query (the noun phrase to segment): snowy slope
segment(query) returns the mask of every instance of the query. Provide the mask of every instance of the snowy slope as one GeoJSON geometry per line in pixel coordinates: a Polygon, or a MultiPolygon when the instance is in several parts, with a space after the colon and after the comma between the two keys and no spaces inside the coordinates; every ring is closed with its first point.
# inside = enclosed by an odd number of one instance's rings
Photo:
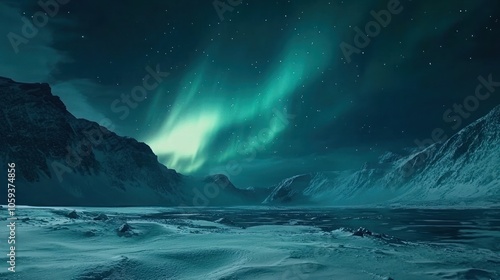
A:
{"type": "Polygon", "coordinates": [[[265,199],[264,203],[279,204],[353,205],[366,204],[389,204],[399,203],[407,205],[488,205],[500,203],[500,105],[487,115],[466,127],[442,144],[437,143],[428,147],[422,151],[414,152],[406,156],[389,153],[383,156],[377,164],[367,165],[360,170],[349,172],[331,172],[301,175],[286,179],[276,186],[269,196],[265,199]]]}
{"type": "Polygon", "coordinates": [[[483,200],[493,202],[500,202],[500,106],[497,106],[487,115],[468,126],[456,134],[442,145],[435,144],[426,150],[412,156],[404,162],[401,168],[410,170],[410,180],[404,184],[408,192],[397,199],[403,201],[432,201],[449,200],[454,202],[483,200]]]}

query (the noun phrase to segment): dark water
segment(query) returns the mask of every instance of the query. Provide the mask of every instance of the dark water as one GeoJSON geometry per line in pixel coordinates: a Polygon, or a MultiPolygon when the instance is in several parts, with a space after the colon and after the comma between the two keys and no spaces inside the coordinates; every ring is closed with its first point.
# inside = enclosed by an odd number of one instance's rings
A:
{"type": "Polygon", "coordinates": [[[366,228],[371,231],[388,235],[407,241],[433,243],[452,243],[465,244],[478,248],[484,248],[500,252],[500,209],[467,209],[461,210],[411,209],[347,209],[333,208],[310,209],[226,208],[204,208],[196,209],[170,210],[162,213],[145,215],[144,218],[155,219],[173,219],[180,218],[185,219],[215,221],[220,219],[220,223],[232,226],[246,228],[261,225],[301,225],[318,227],[325,231],[330,231],[342,228],[349,228],[356,229],[360,227],[366,228]]]}

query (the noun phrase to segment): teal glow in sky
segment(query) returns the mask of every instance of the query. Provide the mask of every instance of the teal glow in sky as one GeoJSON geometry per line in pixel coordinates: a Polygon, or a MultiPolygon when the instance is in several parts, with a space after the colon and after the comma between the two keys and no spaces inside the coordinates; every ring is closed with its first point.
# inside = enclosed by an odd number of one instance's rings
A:
{"type": "MultiPolygon", "coordinates": [[[[157,92],[153,107],[150,111],[150,118],[158,118],[157,114],[161,114],[162,122],[161,128],[145,140],[168,167],[183,173],[191,173],[197,171],[208,159],[212,163],[222,163],[238,156],[246,149],[251,149],[256,145],[266,145],[281,134],[287,126],[269,124],[276,111],[286,110],[290,99],[297,89],[315,80],[330,63],[335,46],[332,35],[313,27],[322,24],[317,20],[304,21],[301,28],[296,28],[288,41],[281,44],[282,52],[276,56],[261,70],[264,74],[256,79],[247,77],[245,71],[238,71],[238,63],[246,60],[242,52],[241,60],[233,61],[234,71],[225,71],[205,57],[201,57],[194,71],[187,73],[179,84],[177,97],[169,112],[161,109],[165,107],[162,97],[166,95],[161,89],[157,92]],[[261,135],[260,141],[252,141],[241,144],[242,140],[264,132],[265,136],[261,135]],[[213,146],[219,147],[219,151],[214,151],[213,146]]],[[[224,58],[224,53],[215,51],[216,55],[224,58]]]]}
{"type": "MultiPolygon", "coordinates": [[[[71,1],[28,43],[20,45],[20,54],[15,54],[7,37],[0,41],[0,75],[24,82],[48,82],[74,116],[101,123],[104,118],[111,121],[115,133],[148,143],[164,165],[183,173],[202,176],[225,171],[226,165],[236,160],[244,170],[230,179],[238,186],[264,186],[290,176],[309,172],[354,169],[386,152],[415,146],[414,139],[425,139],[436,127],[445,127],[443,111],[474,93],[478,77],[492,74],[495,81],[499,80],[500,4],[498,0],[457,1],[450,5],[444,0],[399,1],[404,8],[360,53],[353,54],[348,64],[339,46],[342,41],[353,45],[357,27],[362,29],[374,19],[372,11],[386,9],[389,1],[358,0],[354,1],[329,0],[245,1],[224,15],[222,22],[211,2],[206,0],[176,1],[155,0],[117,4],[112,1],[71,1]],[[146,66],[157,66],[170,73],[156,89],[147,93],[147,98],[132,108],[125,119],[111,109],[111,104],[142,83],[146,66]],[[289,123],[276,123],[277,112],[286,111],[295,116],[289,123]]],[[[11,32],[22,33],[23,18],[41,11],[36,1],[3,1],[0,5],[0,30],[5,34],[11,32]]],[[[492,95],[463,125],[471,122],[490,111],[500,100],[500,95],[492,95]]]]}

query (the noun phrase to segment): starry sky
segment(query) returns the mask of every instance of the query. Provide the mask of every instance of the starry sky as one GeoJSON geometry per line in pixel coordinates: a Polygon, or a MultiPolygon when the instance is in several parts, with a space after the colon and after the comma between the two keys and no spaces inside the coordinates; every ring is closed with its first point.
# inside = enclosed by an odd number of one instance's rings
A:
{"type": "Polygon", "coordinates": [[[188,175],[205,175],[211,173],[225,173],[240,187],[259,187],[277,182],[286,177],[307,172],[360,168],[365,161],[373,161],[386,151],[399,152],[404,149],[417,147],[416,142],[431,137],[433,129],[442,128],[449,136],[485,114],[500,102],[500,88],[476,104],[470,99],[480,82],[478,76],[500,82],[500,3],[496,0],[443,1],[425,0],[355,1],[301,0],[255,1],[220,0],[162,1],[45,1],[53,5],[43,7],[35,1],[2,0],[0,4],[0,75],[24,82],[48,82],[75,116],[98,122],[119,134],[147,143],[166,166],[188,175]],[[358,30],[367,34],[366,28],[377,15],[382,22],[369,38],[369,43],[361,45],[358,30]],[[461,106],[468,100],[477,108],[459,114],[454,104],[461,106]],[[28,25],[37,23],[36,32],[28,25]],[[347,44],[352,52],[346,55],[347,44]]]}

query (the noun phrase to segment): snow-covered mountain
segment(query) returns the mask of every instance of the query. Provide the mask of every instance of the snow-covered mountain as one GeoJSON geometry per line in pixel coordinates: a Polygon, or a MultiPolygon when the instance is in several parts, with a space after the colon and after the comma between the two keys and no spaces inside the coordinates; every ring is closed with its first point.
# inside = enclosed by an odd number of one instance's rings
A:
{"type": "MultiPolygon", "coordinates": [[[[366,165],[358,171],[325,172],[299,175],[286,179],[269,189],[238,189],[223,175],[212,175],[205,178],[187,177],[158,163],[157,157],[147,145],[130,138],[119,136],[94,122],[75,118],[66,108],[59,98],[53,95],[48,84],[27,84],[0,77],[0,131],[0,160],[5,165],[0,171],[0,177],[7,178],[7,162],[16,163],[16,204],[23,205],[142,206],[224,206],[270,204],[281,205],[338,205],[397,204],[412,205],[499,204],[500,197],[500,106],[440,144],[434,144],[421,151],[409,150],[408,154],[387,153],[376,163],[366,165]]],[[[7,201],[7,192],[0,192],[0,200],[7,201]]]]}
{"type": "Polygon", "coordinates": [[[463,129],[443,143],[436,143],[423,150],[406,155],[399,155],[388,153],[380,158],[378,163],[364,166],[361,170],[353,171],[314,173],[296,176],[284,180],[278,184],[264,202],[270,204],[306,204],[329,205],[390,204],[419,205],[488,205],[500,203],[500,105],[488,114],[463,129]]]}
{"type": "Polygon", "coordinates": [[[435,144],[422,151],[411,156],[400,164],[397,170],[408,175],[408,181],[403,182],[408,190],[405,194],[396,199],[402,201],[434,201],[449,200],[456,203],[482,201],[496,203],[500,202],[500,106],[496,106],[490,113],[471,124],[453,136],[442,145],[435,144]]]}

